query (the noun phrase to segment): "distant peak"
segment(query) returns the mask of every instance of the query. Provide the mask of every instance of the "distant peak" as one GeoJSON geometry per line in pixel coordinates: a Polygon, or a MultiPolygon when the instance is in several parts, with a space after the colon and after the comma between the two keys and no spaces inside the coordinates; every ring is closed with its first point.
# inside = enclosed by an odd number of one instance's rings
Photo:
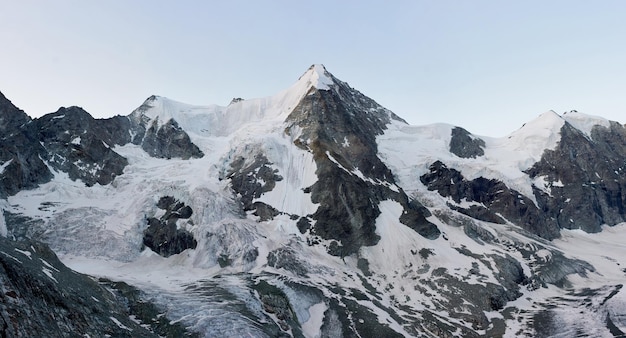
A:
{"type": "Polygon", "coordinates": [[[151,102],[155,101],[161,97],[157,95],[152,95],[148,97],[145,101],[146,102],[151,102]]]}
{"type": "Polygon", "coordinates": [[[329,90],[330,86],[334,84],[333,76],[326,69],[322,64],[312,64],[309,68],[299,79],[299,81],[306,81],[310,83],[314,87],[321,90],[329,90]]]}
{"type": "Polygon", "coordinates": [[[561,115],[560,115],[553,110],[548,110],[540,115],[539,118],[558,118],[558,119],[562,118],[561,115]]]}
{"type": "Polygon", "coordinates": [[[236,98],[233,98],[229,104],[230,105],[243,101],[244,101],[244,99],[239,97],[234,97],[236,98]]]}
{"type": "Polygon", "coordinates": [[[551,128],[554,125],[560,125],[564,123],[564,118],[553,110],[549,110],[539,115],[537,118],[536,118],[526,124],[526,128],[530,127],[535,128],[540,127],[544,128],[549,127],[551,128]]]}

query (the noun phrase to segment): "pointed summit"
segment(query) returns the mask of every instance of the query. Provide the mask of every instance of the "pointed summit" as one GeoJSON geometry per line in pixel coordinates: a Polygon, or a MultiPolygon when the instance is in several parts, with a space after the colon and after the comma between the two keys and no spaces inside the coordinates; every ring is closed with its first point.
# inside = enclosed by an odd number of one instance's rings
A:
{"type": "Polygon", "coordinates": [[[331,86],[335,84],[334,77],[332,74],[330,74],[322,64],[314,64],[309,67],[309,69],[299,78],[299,82],[303,81],[320,90],[329,90],[331,86]]]}

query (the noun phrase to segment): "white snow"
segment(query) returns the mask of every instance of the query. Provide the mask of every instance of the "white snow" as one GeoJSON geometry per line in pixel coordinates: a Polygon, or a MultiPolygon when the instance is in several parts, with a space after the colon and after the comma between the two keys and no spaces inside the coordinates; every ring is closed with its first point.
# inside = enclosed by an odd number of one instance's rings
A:
{"type": "MultiPolygon", "coordinates": [[[[331,241],[320,241],[321,245],[309,246],[290,215],[311,216],[319,207],[303,189],[317,182],[315,161],[312,154],[294,145],[293,141],[300,136],[297,127],[285,134],[285,121],[299,101],[313,89],[332,90],[335,81],[321,65],[313,65],[292,87],[274,96],[235,102],[226,107],[215,105],[190,105],[159,97],[149,102],[151,109],[134,111],[134,118],[143,115],[159,126],[174,118],[206,155],[202,158],[186,160],[152,158],[137,145],[115,146],[114,150],[129,160],[129,166],[110,185],[87,187],[81,182],[73,181],[64,173],[55,172],[53,181],[10,197],[0,208],[42,220],[46,240],[66,265],[80,272],[127,282],[158,295],[166,293],[184,297],[186,286],[219,277],[229,279],[225,285],[236,291],[246,290],[239,284],[242,273],[260,274],[267,272],[314,285],[364,289],[363,282],[357,275],[358,258],[366,258],[373,274],[366,279],[380,291],[380,302],[386,306],[407,305],[417,310],[437,307],[437,290],[425,290],[433,295],[429,297],[416,287],[418,279],[434,279],[433,270],[444,267],[449,274],[472,284],[499,283],[487,254],[514,255],[528,276],[535,260],[551,260],[552,250],[561,249],[575,257],[592,262],[598,270],[589,279],[573,278],[574,286],[607,285],[624,278],[618,263],[626,254],[626,224],[604,229],[603,233],[591,235],[576,231],[564,231],[564,236],[549,247],[512,231],[513,226],[476,222],[476,226],[505,243],[501,245],[480,243],[465,235],[463,227],[443,223],[434,216],[429,218],[443,233],[438,239],[428,240],[398,221],[404,209],[398,202],[388,200],[380,203],[376,227],[380,240],[375,246],[361,248],[357,255],[341,258],[328,255],[325,250],[331,241]],[[246,164],[252,163],[257,155],[267,156],[269,167],[282,177],[272,190],[253,200],[269,204],[283,214],[261,223],[256,216],[239,214],[240,209],[226,178],[235,159],[243,158],[246,164]],[[165,212],[155,207],[159,197],[172,196],[193,208],[190,220],[179,220],[177,226],[191,232],[198,241],[197,247],[167,258],[160,257],[148,249],[140,251],[147,217],[161,217],[165,212]],[[267,264],[268,252],[279,248],[291,248],[312,273],[305,278],[267,264]],[[523,242],[536,249],[535,258],[526,259],[518,252],[504,251],[508,242],[523,242]],[[232,265],[222,268],[216,261],[222,254],[232,259],[232,265]],[[246,263],[242,257],[253,249],[258,250],[258,259],[246,263]],[[485,257],[479,261],[460,253],[460,248],[485,257]],[[421,249],[434,252],[429,258],[421,257],[421,249]],[[470,273],[476,263],[480,273],[470,273]]],[[[486,143],[484,156],[467,159],[451,154],[449,148],[452,126],[445,124],[412,127],[394,120],[386,132],[378,137],[379,156],[394,171],[397,185],[370,180],[359,168],[346,168],[328,153],[328,158],[350,174],[399,192],[401,188],[434,211],[448,211],[447,203],[468,207],[479,203],[465,200],[457,203],[425,188],[419,179],[437,159],[459,171],[469,180],[479,177],[498,179],[534,201],[533,184],[549,193],[551,188],[564,186],[561,181],[549,182],[545,176],[532,180],[523,172],[540,159],[544,149],[554,149],[560,138],[559,131],[566,121],[589,135],[593,124],[608,125],[606,121],[571,112],[561,117],[550,110],[504,138],[481,137],[486,143]]],[[[328,304],[315,300],[296,304],[303,317],[302,330],[306,337],[318,337],[328,304]]],[[[372,309],[379,319],[406,335],[401,325],[370,301],[359,300],[360,304],[372,309]]],[[[539,300],[563,294],[562,290],[551,287],[524,294],[539,300]]],[[[175,313],[180,320],[213,316],[195,308],[175,313]]],[[[511,304],[530,311],[534,302],[521,299],[511,304]]],[[[42,260],[44,273],[55,282],[53,266],[42,260]]],[[[4,217],[0,211],[0,234],[7,235],[4,217]]],[[[513,319],[508,334],[521,324],[513,319]]],[[[129,329],[115,318],[110,317],[121,329],[129,329]]],[[[349,148],[350,141],[345,137],[340,144],[349,148]]],[[[161,300],[169,307],[174,298],[161,300]]],[[[435,312],[445,318],[449,315],[443,310],[435,312]]],[[[30,251],[17,251],[31,259],[30,251]]],[[[1,174],[10,161],[0,165],[1,174]]],[[[71,141],[79,145],[80,136],[71,141]]],[[[490,319],[500,315],[489,312],[490,319]]],[[[1,253],[19,262],[18,258],[1,253]]]]}
{"type": "Polygon", "coordinates": [[[5,220],[4,215],[4,211],[3,213],[4,208],[0,207],[0,236],[5,237],[6,237],[8,233],[8,229],[7,229],[5,220]]]}
{"type": "Polygon", "coordinates": [[[0,165],[0,175],[2,175],[3,174],[5,169],[13,162],[13,159],[10,159],[10,160],[0,165]]]}
{"type": "Polygon", "coordinates": [[[26,256],[31,260],[32,260],[32,253],[28,251],[22,250],[15,248],[14,250],[20,253],[21,253],[26,256]]]}
{"type": "Polygon", "coordinates": [[[562,116],[566,121],[589,137],[591,137],[591,132],[594,126],[600,126],[606,128],[610,128],[610,121],[602,117],[590,115],[585,114],[574,111],[566,112],[562,116]]]}
{"type": "Polygon", "coordinates": [[[236,102],[225,107],[216,105],[200,106],[182,103],[163,97],[158,97],[148,103],[151,107],[145,111],[137,110],[132,115],[142,114],[151,119],[150,124],[154,123],[163,124],[173,119],[188,133],[195,143],[196,139],[191,134],[202,136],[227,136],[237,131],[241,134],[258,136],[269,132],[281,130],[285,119],[312,87],[325,90],[330,88],[333,82],[322,65],[314,65],[300,77],[298,81],[288,89],[270,97],[244,100],[236,102]]]}
{"type": "Polygon", "coordinates": [[[554,149],[560,139],[560,129],[566,121],[553,111],[548,111],[509,135],[501,138],[480,137],[485,141],[484,155],[476,158],[460,158],[450,153],[449,147],[453,125],[439,124],[415,127],[394,121],[385,133],[377,138],[381,158],[398,177],[400,186],[411,195],[423,189],[418,177],[428,172],[428,166],[439,159],[449,167],[460,171],[466,179],[470,180],[480,177],[501,180],[508,186],[534,201],[535,199],[532,189],[533,182],[524,172],[540,159],[545,149],[554,149]]]}
{"type": "Polygon", "coordinates": [[[120,328],[128,331],[132,331],[133,330],[129,328],[122,324],[119,320],[114,317],[110,316],[112,317],[108,317],[120,328]]]}
{"type": "Polygon", "coordinates": [[[324,66],[319,64],[315,64],[300,78],[300,82],[304,80],[311,84],[314,87],[321,90],[329,90],[331,85],[335,84],[334,83],[328,72],[326,70],[324,66]]]}
{"type": "Polygon", "coordinates": [[[59,272],[59,270],[43,259],[40,258],[40,261],[46,266],[50,269],[55,271],[58,272],[59,272]]]}
{"type": "Polygon", "coordinates": [[[305,337],[310,338],[315,338],[320,337],[321,327],[323,323],[324,316],[324,312],[327,310],[327,306],[323,301],[312,306],[308,310],[310,316],[309,320],[302,324],[302,330],[305,337]]]}
{"type": "Polygon", "coordinates": [[[81,138],[82,137],[78,136],[76,137],[70,141],[70,144],[79,145],[81,144],[81,138]]]}
{"type": "Polygon", "coordinates": [[[59,283],[53,275],[51,270],[46,268],[42,268],[42,272],[48,277],[54,281],[55,283],[59,283]]]}

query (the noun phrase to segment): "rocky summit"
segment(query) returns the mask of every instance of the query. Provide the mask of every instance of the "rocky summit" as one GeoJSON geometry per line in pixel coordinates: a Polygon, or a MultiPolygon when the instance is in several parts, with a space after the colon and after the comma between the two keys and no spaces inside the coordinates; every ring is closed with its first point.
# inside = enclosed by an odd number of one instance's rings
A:
{"type": "Polygon", "coordinates": [[[323,65],[312,65],[290,88],[267,98],[233,99],[227,106],[186,104],[154,95],[129,114],[98,120],[79,107],[66,107],[34,119],[0,94],[0,321],[3,336],[74,337],[519,337],[614,337],[626,335],[626,296],[622,289],[626,268],[621,265],[626,253],[626,130],[624,124],[573,111],[560,114],[549,110],[503,138],[481,137],[459,126],[443,124],[413,126],[327,71],[323,65]]]}

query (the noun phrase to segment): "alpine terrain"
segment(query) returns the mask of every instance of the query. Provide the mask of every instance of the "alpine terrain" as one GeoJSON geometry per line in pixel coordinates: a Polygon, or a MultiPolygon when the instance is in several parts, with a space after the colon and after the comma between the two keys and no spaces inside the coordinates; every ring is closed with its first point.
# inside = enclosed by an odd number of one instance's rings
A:
{"type": "Polygon", "coordinates": [[[460,127],[443,124],[414,126],[330,74],[322,65],[313,65],[289,89],[267,98],[234,100],[227,106],[195,106],[152,95],[129,115],[96,120],[80,107],[70,107],[33,119],[0,94],[0,325],[3,337],[385,337],[613,337],[626,335],[626,291],[621,290],[626,276],[626,204],[626,127],[620,123],[572,111],[563,114],[547,111],[504,138],[479,137],[460,127]]]}

